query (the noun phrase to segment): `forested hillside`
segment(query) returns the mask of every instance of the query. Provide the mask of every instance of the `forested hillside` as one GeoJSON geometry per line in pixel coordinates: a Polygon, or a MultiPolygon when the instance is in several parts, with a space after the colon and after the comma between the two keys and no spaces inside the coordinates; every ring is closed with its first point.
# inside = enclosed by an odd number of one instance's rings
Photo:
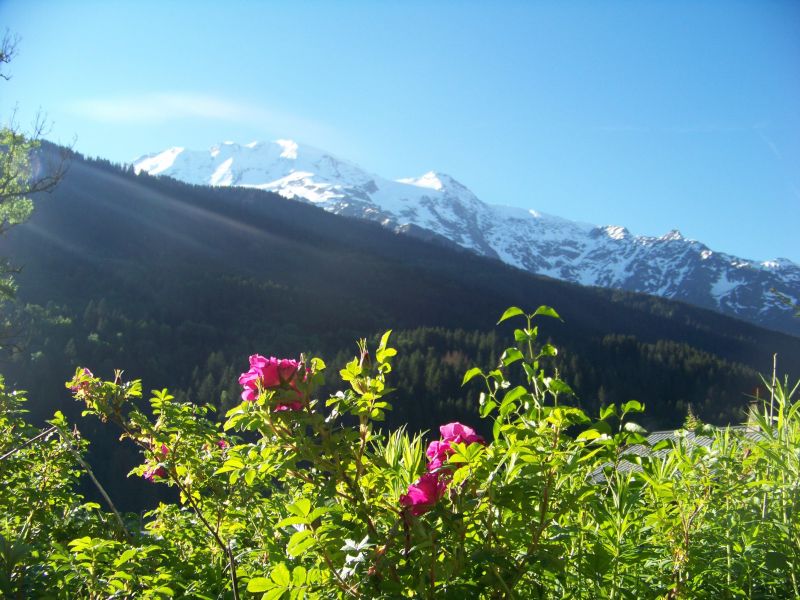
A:
{"type": "MultiPolygon", "coordinates": [[[[552,364],[576,392],[578,404],[593,412],[601,405],[635,398],[647,405],[645,424],[657,429],[681,424],[690,405],[701,418],[717,423],[738,422],[761,374],[769,372],[776,351],[783,371],[800,365],[800,339],[771,332],[707,311],[650,297],[585,288],[532,275],[451,247],[391,233],[375,224],[344,218],[261,191],[200,187],[134,173],[103,161],[75,157],[66,176],[53,194],[38,198],[34,216],[3,239],[0,251],[22,266],[19,301],[11,310],[11,345],[2,358],[9,383],[28,390],[34,417],[41,420],[58,408],[73,416],[79,411],[63,386],[78,364],[109,378],[118,367],[130,378],[143,378],[146,389],[168,386],[180,397],[226,409],[239,401],[238,374],[246,370],[248,354],[296,356],[301,352],[321,355],[335,368],[355,352],[354,340],[392,329],[399,352],[391,378],[397,384],[390,424],[408,423],[412,430],[429,429],[442,422],[473,414],[479,387],[460,387],[464,371],[474,365],[488,368],[503,349],[506,330],[494,331],[494,319],[508,306],[554,305],[564,320],[551,322],[544,333],[560,350],[552,364]]],[[[125,472],[132,459],[118,455],[114,471],[125,472]]],[[[107,453],[107,445],[99,439],[92,451],[107,453]]]]}

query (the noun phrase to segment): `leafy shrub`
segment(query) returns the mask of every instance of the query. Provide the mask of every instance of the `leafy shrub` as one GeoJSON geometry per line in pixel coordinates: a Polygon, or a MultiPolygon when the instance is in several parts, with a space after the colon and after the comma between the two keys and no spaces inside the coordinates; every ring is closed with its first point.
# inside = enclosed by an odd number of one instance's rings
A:
{"type": "Polygon", "coordinates": [[[327,371],[320,358],[277,359],[254,355],[241,378],[242,402],[228,411],[222,428],[207,416],[209,408],[176,401],[166,390],[154,391],[147,412],[138,407],[142,384],[123,381],[119,372],[108,382],[81,367],[67,385],[90,414],[121,429],[122,438],[140,446],[144,461],[130,473],[176,489],[180,499],[149,512],[144,530],[83,500],[73,490],[85,447],[57,415],[50,436],[25,444],[36,432],[22,421],[20,397],[1,391],[0,438],[0,466],[5,491],[0,519],[2,591],[12,597],[216,598],[253,596],[267,598],[609,598],[800,597],[797,578],[800,567],[800,404],[791,401],[796,388],[773,380],[771,401],[753,414],[750,428],[713,430],[696,422],[697,432],[683,431],[650,448],[644,430],[630,419],[645,409],[638,401],[604,407],[596,420],[570,405],[571,388],[546,368],[557,349],[537,343],[539,317],[559,318],[553,308],[541,307],[530,315],[511,307],[499,320],[517,319],[520,324],[494,370],[469,369],[463,380],[483,382],[477,412],[490,423],[491,438],[485,441],[470,425],[447,423],[427,446],[422,436],[378,427],[391,406],[389,381],[395,352],[386,333],[372,352],[360,341],[358,354],[339,374],[348,388],[324,399],[315,397],[327,371]],[[692,442],[694,433],[708,435],[709,445],[692,442]]]}

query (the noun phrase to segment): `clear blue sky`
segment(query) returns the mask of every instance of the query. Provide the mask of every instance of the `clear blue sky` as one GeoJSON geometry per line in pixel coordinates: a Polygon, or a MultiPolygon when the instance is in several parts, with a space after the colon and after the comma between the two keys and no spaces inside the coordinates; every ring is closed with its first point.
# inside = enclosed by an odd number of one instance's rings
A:
{"type": "Polygon", "coordinates": [[[381,175],[394,178],[418,175],[432,169],[455,176],[486,202],[518,205],[590,223],[624,225],[637,234],[660,235],[674,227],[717,250],[759,260],[784,256],[800,263],[800,2],[747,1],[425,2],[104,2],[0,0],[0,25],[20,35],[19,55],[9,67],[13,80],[0,83],[0,116],[7,117],[15,104],[24,125],[40,107],[53,123],[50,139],[75,143],[76,150],[122,162],[175,145],[201,149],[223,140],[247,141],[288,137],[328,150],[381,175]]]}

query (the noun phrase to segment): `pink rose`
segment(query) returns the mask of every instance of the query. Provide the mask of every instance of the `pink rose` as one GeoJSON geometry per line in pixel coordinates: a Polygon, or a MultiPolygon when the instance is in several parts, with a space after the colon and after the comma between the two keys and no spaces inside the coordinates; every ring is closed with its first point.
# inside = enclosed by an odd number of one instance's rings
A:
{"type": "Polygon", "coordinates": [[[227,449],[229,446],[228,442],[224,440],[220,439],[216,443],[219,448],[223,450],[227,449]]]}
{"type": "Polygon", "coordinates": [[[420,516],[432,508],[436,503],[443,496],[447,486],[446,482],[441,480],[436,474],[430,473],[425,473],[416,482],[408,486],[408,493],[400,495],[400,504],[410,508],[411,513],[416,516],[420,516]]]}
{"type": "Polygon", "coordinates": [[[149,469],[143,473],[143,478],[148,481],[153,482],[157,478],[163,478],[167,476],[167,473],[163,466],[160,466],[149,469]]]}
{"type": "Polygon", "coordinates": [[[468,445],[475,442],[485,444],[485,440],[471,428],[457,422],[444,425],[440,427],[440,433],[443,441],[454,443],[463,443],[468,445]]]}
{"type": "Polygon", "coordinates": [[[429,460],[428,469],[430,471],[440,468],[452,452],[449,441],[432,441],[428,447],[426,454],[429,460]]]}
{"type": "MultiPolygon", "coordinates": [[[[296,384],[297,373],[301,363],[292,359],[278,359],[274,357],[266,358],[260,355],[256,354],[249,357],[250,369],[239,376],[239,383],[243,386],[242,399],[246,401],[254,401],[258,398],[259,388],[266,390],[274,390],[285,389],[294,390],[299,395],[296,384]]],[[[296,401],[282,403],[276,406],[275,410],[297,410],[301,408],[303,403],[296,401]]]]}
{"type": "Polygon", "coordinates": [[[290,402],[276,405],[273,412],[292,411],[296,411],[301,410],[303,406],[302,402],[296,401],[292,401],[294,402],[290,402]]]}
{"type": "Polygon", "coordinates": [[[478,443],[485,444],[485,440],[470,427],[454,422],[440,427],[440,433],[443,440],[431,442],[426,452],[429,461],[428,466],[428,471],[433,471],[440,468],[453,453],[452,444],[457,443],[463,443],[468,445],[472,443],[478,443]]]}
{"type": "MultiPolygon", "coordinates": [[[[90,382],[86,381],[81,382],[69,387],[70,391],[74,393],[87,391],[89,388],[90,382]]],[[[87,368],[83,368],[81,372],[81,377],[88,378],[94,378],[93,373],[87,368]]]]}
{"type": "Polygon", "coordinates": [[[154,442],[152,445],[152,450],[155,456],[160,460],[164,460],[167,456],[169,452],[169,448],[163,442],[159,449],[154,442]]]}

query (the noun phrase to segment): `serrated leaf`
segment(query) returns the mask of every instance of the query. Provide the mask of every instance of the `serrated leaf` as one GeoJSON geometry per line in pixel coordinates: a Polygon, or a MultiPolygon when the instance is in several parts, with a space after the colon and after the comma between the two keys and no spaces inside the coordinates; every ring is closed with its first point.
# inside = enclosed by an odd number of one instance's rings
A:
{"type": "Polygon", "coordinates": [[[631,400],[621,405],[622,414],[631,412],[635,413],[639,413],[644,412],[644,407],[639,401],[635,400],[631,400]]]}
{"type": "Polygon", "coordinates": [[[280,563],[275,566],[270,574],[271,579],[280,586],[287,589],[290,585],[291,577],[290,573],[288,569],[284,563],[280,563]]]}
{"type": "Polygon", "coordinates": [[[617,410],[615,404],[611,403],[609,406],[601,408],[600,415],[600,420],[604,420],[611,416],[617,416],[617,410]]]}
{"type": "Polygon", "coordinates": [[[532,316],[533,317],[541,315],[542,316],[546,316],[554,318],[561,320],[561,318],[557,312],[551,307],[543,305],[536,309],[532,316]]]}
{"type": "Polygon", "coordinates": [[[507,319],[519,315],[523,315],[525,314],[519,307],[513,306],[505,310],[498,321],[497,324],[501,323],[507,319]]]}
{"type": "Polygon", "coordinates": [[[579,434],[576,438],[576,441],[580,442],[583,441],[590,441],[601,437],[606,435],[594,429],[587,429],[579,434]]]}
{"type": "Polygon", "coordinates": [[[311,502],[305,498],[301,498],[296,502],[287,506],[287,510],[293,514],[303,517],[307,517],[311,510],[311,502]]]}
{"type": "Polygon", "coordinates": [[[276,525],[277,528],[280,528],[297,525],[305,525],[308,521],[305,517],[295,516],[290,516],[279,521],[276,525]]]}
{"type": "Polygon", "coordinates": [[[522,360],[524,357],[522,353],[516,348],[511,347],[506,349],[503,353],[501,357],[501,361],[504,366],[508,366],[519,360],[522,360]]]}
{"type": "Polygon", "coordinates": [[[636,423],[632,422],[626,422],[623,427],[626,432],[633,433],[642,434],[646,433],[646,429],[640,425],[636,423]]]}
{"type": "Polygon", "coordinates": [[[247,587],[247,591],[252,593],[263,592],[270,590],[275,588],[275,583],[271,580],[265,577],[257,577],[249,580],[247,587]]]}
{"type": "Polygon", "coordinates": [[[474,367],[470,369],[465,373],[462,383],[462,386],[478,375],[482,375],[482,371],[479,367],[474,367]]]}
{"type": "Polygon", "coordinates": [[[288,542],[286,550],[290,557],[295,557],[304,553],[309,547],[313,545],[315,540],[313,539],[311,531],[307,529],[303,529],[294,533],[288,542]]]}
{"type": "Polygon", "coordinates": [[[115,568],[127,562],[136,555],[137,551],[134,547],[124,551],[117,559],[114,564],[115,568]]]}
{"type": "Polygon", "coordinates": [[[305,568],[301,566],[298,566],[293,569],[292,574],[292,581],[295,586],[301,586],[306,582],[306,578],[307,572],[305,568]]]}

